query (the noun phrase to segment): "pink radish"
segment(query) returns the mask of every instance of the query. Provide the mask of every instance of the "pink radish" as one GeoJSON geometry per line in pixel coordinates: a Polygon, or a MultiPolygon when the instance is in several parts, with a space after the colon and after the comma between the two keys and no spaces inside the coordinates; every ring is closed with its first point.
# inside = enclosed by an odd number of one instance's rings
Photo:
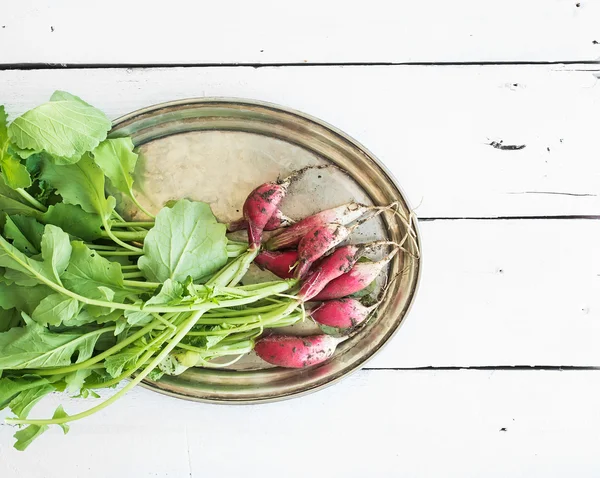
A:
{"type": "Polygon", "coordinates": [[[278,211],[279,205],[287,193],[287,190],[291,183],[296,180],[307,171],[313,169],[322,169],[332,166],[328,164],[326,165],[308,166],[293,172],[287,177],[276,181],[263,184],[252,191],[247,198],[243,206],[243,218],[248,222],[247,226],[250,249],[256,249],[260,247],[262,238],[262,234],[271,217],[278,211]]]}
{"type": "Polygon", "coordinates": [[[291,250],[282,252],[276,251],[273,252],[269,251],[263,251],[255,258],[254,262],[263,270],[268,270],[283,279],[292,278],[294,274],[293,271],[293,266],[297,263],[298,257],[298,252],[291,250]]]}
{"type": "Polygon", "coordinates": [[[341,298],[357,292],[368,286],[388,264],[399,249],[395,249],[382,260],[375,262],[357,262],[350,271],[328,282],[324,288],[318,293],[311,297],[314,300],[328,300],[341,298]]]}
{"type": "Polygon", "coordinates": [[[370,210],[381,209],[376,207],[370,207],[357,203],[349,203],[334,208],[322,211],[297,222],[267,241],[266,248],[270,250],[276,250],[290,248],[297,245],[311,230],[329,223],[336,223],[344,225],[348,224],[358,219],[363,215],[370,210]]]}
{"type": "Polygon", "coordinates": [[[347,245],[337,249],[331,254],[321,259],[319,263],[314,266],[302,284],[301,288],[298,295],[303,301],[307,301],[316,295],[331,281],[345,273],[349,272],[355,263],[369,245],[347,245]]]}
{"type": "Polygon", "coordinates": [[[318,364],[323,362],[332,356],[335,351],[337,344],[341,342],[342,338],[337,338],[327,335],[321,335],[300,337],[281,335],[272,335],[257,340],[254,350],[261,359],[273,365],[289,368],[303,368],[318,364]]]}
{"type": "Polygon", "coordinates": [[[300,241],[298,245],[298,264],[296,272],[296,277],[302,278],[306,273],[314,261],[320,258],[326,253],[337,245],[345,240],[350,234],[352,229],[339,224],[332,223],[320,226],[312,230],[305,236],[300,241]]]}
{"type": "Polygon", "coordinates": [[[352,298],[344,298],[327,301],[310,311],[312,318],[321,328],[326,334],[337,336],[346,336],[367,319],[372,311],[379,306],[379,302],[369,307],[364,306],[359,300],[352,298]]]}
{"type": "MultiPolygon", "coordinates": [[[[264,228],[264,231],[272,231],[280,228],[287,227],[295,223],[295,221],[282,213],[281,210],[277,209],[270,218],[264,228]]],[[[230,222],[227,226],[227,232],[234,232],[246,229],[248,225],[247,221],[243,218],[230,222]]]]}
{"type": "Polygon", "coordinates": [[[270,218],[274,214],[283,198],[284,198],[291,181],[287,178],[286,180],[266,183],[253,190],[247,198],[243,206],[243,215],[248,224],[247,228],[250,247],[252,250],[260,247],[263,231],[270,218]]]}

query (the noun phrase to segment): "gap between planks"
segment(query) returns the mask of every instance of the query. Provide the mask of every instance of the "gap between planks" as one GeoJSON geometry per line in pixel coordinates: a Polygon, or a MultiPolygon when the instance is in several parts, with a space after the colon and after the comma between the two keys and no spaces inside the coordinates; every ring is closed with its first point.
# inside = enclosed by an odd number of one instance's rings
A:
{"type": "Polygon", "coordinates": [[[411,367],[365,367],[360,370],[367,371],[450,371],[476,370],[483,371],[568,371],[600,371],[600,367],[590,366],[560,366],[544,365],[530,366],[526,365],[504,366],[491,366],[433,366],[411,367]]]}
{"type": "Polygon", "coordinates": [[[479,217],[475,216],[471,217],[467,216],[461,217],[452,217],[448,216],[442,217],[421,217],[417,216],[417,220],[421,222],[446,221],[484,221],[507,220],[596,220],[600,219],[600,216],[596,215],[553,215],[551,216],[481,216],[479,217]]]}
{"type": "Polygon", "coordinates": [[[167,63],[106,63],[14,63],[0,64],[0,71],[9,70],[42,70],[65,69],[141,69],[164,68],[221,68],[236,67],[259,68],[302,67],[342,67],[346,66],[359,67],[398,66],[425,66],[442,67],[447,66],[451,67],[460,66],[524,66],[547,65],[588,65],[600,67],[600,61],[594,60],[565,60],[561,61],[493,61],[487,62],[483,61],[447,62],[315,62],[309,63],[299,62],[277,63],[167,63]]]}

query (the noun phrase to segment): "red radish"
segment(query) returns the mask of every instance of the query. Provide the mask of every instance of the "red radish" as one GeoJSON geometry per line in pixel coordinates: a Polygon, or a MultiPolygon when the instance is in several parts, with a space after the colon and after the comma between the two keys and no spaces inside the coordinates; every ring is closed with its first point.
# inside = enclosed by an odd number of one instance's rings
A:
{"type": "Polygon", "coordinates": [[[323,362],[332,356],[338,343],[343,339],[333,337],[328,335],[321,335],[300,337],[281,335],[272,335],[257,340],[254,350],[261,359],[273,365],[289,368],[303,368],[318,364],[323,362]]]}
{"type": "Polygon", "coordinates": [[[369,307],[364,306],[359,300],[352,298],[344,298],[324,302],[320,305],[309,312],[315,322],[319,325],[324,332],[330,335],[341,336],[345,336],[352,332],[356,327],[365,321],[373,310],[378,307],[379,303],[373,305],[369,307]]]}
{"type": "MultiPolygon", "coordinates": [[[[280,228],[287,227],[295,223],[295,221],[282,213],[281,210],[277,209],[268,221],[264,228],[264,231],[272,231],[280,228]]],[[[240,219],[230,222],[227,226],[227,232],[234,232],[246,229],[248,225],[247,221],[241,217],[240,219]]]]}
{"type": "Polygon", "coordinates": [[[263,251],[255,258],[254,262],[263,270],[268,270],[283,279],[292,278],[294,274],[293,271],[293,266],[297,263],[298,257],[298,252],[293,250],[289,251],[276,252],[267,251],[263,251]]]}
{"type": "Polygon", "coordinates": [[[357,262],[350,271],[332,280],[318,293],[311,298],[314,300],[328,300],[341,298],[357,292],[368,286],[388,264],[399,249],[395,249],[382,260],[375,262],[357,262]]]}
{"type": "Polygon", "coordinates": [[[316,295],[331,281],[345,273],[349,272],[355,263],[369,245],[347,245],[337,249],[331,254],[323,258],[311,271],[304,281],[298,295],[303,301],[307,301],[316,295]]]}
{"type": "Polygon", "coordinates": [[[280,203],[287,193],[287,189],[291,182],[289,178],[284,180],[266,183],[253,190],[247,198],[243,206],[243,215],[248,224],[247,228],[250,247],[252,250],[260,247],[263,231],[271,216],[276,212],[280,203]]]}
{"type": "Polygon", "coordinates": [[[293,172],[287,177],[276,181],[263,184],[252,191],[247,198],[243,206],[243,217],[248,223],[247,227],[250,249],[256,249],[260,247],[262,238],[262,234],[271,217],[278,211],[280,203],[287,193],[287,190],[291,183],[296,180],[307,171],[313,169],[321,169],[333,166],[328,164],[326,165],[308,166],[293,172]]]}
{"type": "Polygon", "coordinates": [[[349,203],[330,209],[322,211],[297,222],[267,241],[266,248],[270,250],[276,250],[290,248],[297,245],[311,230],[329,223],[335,223],[345,225],[350,223],[358,219],[363,215],[370,210],[379,209],[376,207],[370,207],[357,203],[349,203]]]}
{"type": "Polygon", "coordinates": [[[306,273],[314,261],[320,258],[326,253],[337,245],[345,240],[350,234],[352,229],[346,227],[340,224],[331,223],[320,226],[314,229],[301,239],[298,245],[298,264],[296,272],[296,277],[302,278],[306,273]]]}

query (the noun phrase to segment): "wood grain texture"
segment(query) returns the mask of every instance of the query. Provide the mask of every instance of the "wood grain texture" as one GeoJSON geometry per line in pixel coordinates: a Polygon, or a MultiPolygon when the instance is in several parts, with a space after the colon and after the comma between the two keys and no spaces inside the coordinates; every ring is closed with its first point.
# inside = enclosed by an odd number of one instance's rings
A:
{"type": "Polygon", "coordinates": [[[395,175],[422,217],[463,217],[569,215],[597,215],[600,211],[600,144],[597,140],[597,113],[600,109],[600,88],[595,67],[583,66],[555,66],[381,67],[192,68],[0,71],[1,99],[13,117],[45,101],[56,88],[77,93],[113,118],[142,107],[175,99],[209,96],[228,96],[257,99],[282,104],[321,118],[346,132],[372,150],[395,175]],[[518,150],[497,149],[492,142],[525,147],[518,150]]]}
{"type": "MultiPolygon", "coordinates": [[[[286,477],[440,477],[540,477],[557,476],[597,477],[600,464],[597,448],[600,441],[599,371],[550,372],[546,371],[378,371],[360,372],[333,387],[293,401],[251,406],[218,406],[185,402],[136,389],[113,406],[81,422],[73,423],[69,434],[63,437],[60,429],[51,429],[24,454],[11,449],[13,427],[0,425],[0,476],[12,478],[107,477],[159,476],[173,478],[216,476],[260,476],[284,473],[286,477]]],[[[49,415],[57,404],[56,396],[34,410],[32,417],[49,415]]],[[[91,404],[66,402],[66,409],[69,413],[91,404]]]]}
{"type": "Polygon", "coordinates": [[[425,222],[420,227],[423,239],[423,273],[418,295],[413,308],[394,339],[369,363],[368,367],[413,367],[432,366],[565,365],[600,366],[600,242],[600,221],[570,220],[521,220],[479,221],[460,220],[425,222]]]}
{"type": "Polygon", "coordinates": [[[72,0],[45,2],[22,0],[10,8],[1,18],[0,43],[11,46],[0,51],[0,63],[42,62],[47,63],[195,64],[206,63],[440,62],[587,61],[597,59],[600,51],[597,26],[600,22],[600,3],[593,0],[579,2],[568,0],[467,0],[426,2],[375,0],[366,4],[357,0],[343,2],[303,1],[300,9],[271,0],[220,2],[197,2],[177,0],[158,7],[139,0],[125,2],[109,0],[93,5],[72,0]]]}

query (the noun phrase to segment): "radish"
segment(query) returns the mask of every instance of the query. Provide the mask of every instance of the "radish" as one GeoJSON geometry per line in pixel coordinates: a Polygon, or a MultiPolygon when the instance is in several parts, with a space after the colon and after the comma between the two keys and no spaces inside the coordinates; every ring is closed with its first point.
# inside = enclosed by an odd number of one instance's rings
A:
{"type": "Polygon", "coordinates": [[[248,236],[251,249],[258,249],[261,243],[262,235],[264,229],[269,220],[278,208],[280,203],[287,193],[287,189],[291,182],[290,178],[281,181],[269,182],[262,185],[253,190],[247,198],[243,206],[243,215],[247,223],[248,236]]]}
{"type": "Polygon", "coordinates": [[[288,368],[303,368],[318,364],[323,362],[332,356],[335,351],[336,347],[343,339],[330,336],[331,335],[320,335],[300,337],[281,335],[272,335],[257,340],[254,349],[259,357],[270,364],[288,368]]]}
{"type": "Polygon", "coordinates": [[[398,251],[396,248],[382,260],[374,262],[357,262],[348,273],[343,274],[327,283],[319,292],[311,297],[314,300],[328,300],[341,298],[357,292],[368,286],[379,274],[387,265],[398,251]]]}
{"type": "Polygon", "coordinates": [[[325,333],[336,336],[346,336],[367,319],[373,310],[379,306],[379,302],[369,307],[364,306],[359,300],[352,298],[344,298],[327,301],[318,306],[310,311],[310,315],[325,333]]]}
{"type": "Polygon", "coordinates": [[[367,212],[371,210],[380,209],[377,207],[371,207],[356,203],[349,203],[330,209],[322,211],[306,218],[292,225],[267,241],[266,248],[270,250],[276,250],[290,248],[297,245],[311,230],[329,223],[335,223],[345,225],[350,223],[358,219],[367,212]]]}
{"type": "Polygon", "coordinates": [[[293,268],[298,259],[298,252],[291,250],[289,251],[284,251],[280,252],[276,251],[263,251],[255,258],[254,262],[263,270],[267,270],[284,279],[292,278],[294,274],[293,272],[293,268]]]}
{"type": "Polygon", "coordinates": [[[298,294],[302,301],[307,301],[319,293],[329,282],[350,271],[358,259],[368,246],[362,245],[347,245],[337,249],[331,254],[323,258],[319,264],[314,267],[304,281],[298,294]]]}
{"type": "Polygon", "coordinates": [[[351,233],[354,228],[347,228],[340,224],[331,223],[320,226],[314,229],[301,239],[298,245],[298,264],[296,272],[296,277],[301,278],[305,275],[313,262],[321,257],[334,247],[345,240],[351,233]]]}
{"type": "MultiPolygon", "coordinates": [[[[264,228],[264,231],[272,231],[280,228],[287,227],[295,223],[295,221],[282,213],[281,210],[277,209],[270,218],[264,228]]],[[[227,232],[229,233],[238,231],[246,229],[248,225],[247,221],[243,218],[230,222],[227,226],[227,232]]]]}
{"type": "Polygon", "coordinates": [[[257,249],[261,246],[262,234],[271,217],[278,211],[278,207],[281,202],[287,193],[287,190],[291,183],[296,180],[307,171],[313,169],[321,169],[333,166],[328,164],[326,165],[308,166],[293,172],[286,178],[260,185],[250,193],[243,205],[243,218],[248,222],[247,226],[250,249],[257,249]]]}

